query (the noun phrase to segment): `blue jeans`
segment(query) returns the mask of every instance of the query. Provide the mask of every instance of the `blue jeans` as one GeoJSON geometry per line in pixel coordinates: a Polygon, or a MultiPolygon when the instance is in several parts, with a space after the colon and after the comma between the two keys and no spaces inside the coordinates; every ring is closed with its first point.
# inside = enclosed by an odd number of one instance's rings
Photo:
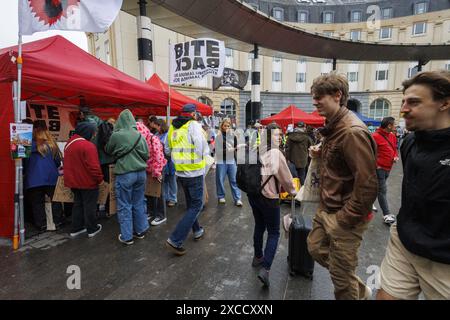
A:
{"type": "Polygon", "coordinates": [[[177,184],[176,177],[173,173],[173,175],[165,174],[163,178],[164,179],[163,188],[163,194],[165,201],[169,201],[172,202],[177,203],[177,184]]]}
{"type": "Polygon", "coordinates": [[[386,193],[387,195],[387,188],[386,181],[389,176],[390,172],[380,168],[381,169],[376,169],[377,176],[378,180],[378,201],[382,210],[383,214],[383,216],[390,214],[390,211],[388,205],[387,198],[386,193]]]}
{"type": "Polygon", "coordinates": [[[191,229],[195,233],[199,232],[201,228],[198,221],[198,217],[203,207],[203,176],[204,175],[192,178],[177,177],[182,187],[185,194],[187,209],[182,219],[178,223],[175,229],[169,237],[170,241],[177,247],[182,247],[183,243],[187,237],[191,229]]]}
{"type": "Polygon", "coordinates": [[[248,199],[252,209],[255,222],[254,234],[253,235],[254,253],[255,257],[259,258],[264,257],[262,265],[266,270],[270,270],[272,264],[275,256],[280,236],[280,207],[278,206],[275,208],[267,204],[269,200],[260,195],[256,196],[248,195],[248,199]],[[265,230],[267,230],[268,234],[265,248],[263,253],[263,241],[265,230]]]}
{"type": "Polygon", "coordinates": [[[227,164],[223,163],[216,163],[216,188],[218,200],[219,199],[225,198],[225,189],[224,187],[225,177],[228,176],[228,178],[232,192],[233,199],[235,202],[241,199],[241,194],[236,181],[237,166],[236,163],[227,164]]]}
{"type": "Polygon", "coordinates": [[[140,233],[147,231],[149,229],[149,225],[147,219],[144,196],[146,181],[146,173],[144,169],[143,171],[134,172],[118,175],[116,176],[115,187],[118,219],[123,240],[131,240],[133,237],[133,232],[140,233]]]}

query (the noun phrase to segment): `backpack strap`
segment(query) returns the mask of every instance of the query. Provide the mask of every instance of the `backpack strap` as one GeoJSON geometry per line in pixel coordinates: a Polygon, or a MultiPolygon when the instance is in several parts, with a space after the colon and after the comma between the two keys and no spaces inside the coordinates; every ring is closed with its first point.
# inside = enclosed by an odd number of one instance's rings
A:
{"type": "Polygon", "coordinates": [[[120,159],[128,154],[133,150],[134,150],[137,145],[140,141],[142,137],[140,133],[139,132],[139,136],[138,138],[132,147],[126,152],[120,155],[115,159],[116,161],[120,159]]]}
{"type": "Polygon", "coordinates": [[[65,153],[66,151],[70,145],[77,141],[83,140],[87,140],[83,138],[77,138],[73,140],[65,146],[64,151],[65,153]]]}
{"type": "Polygon", "coordinates": [[[263,184],[261,187],[260,192],[262,192],[262,191],[271,178],[274,178],[275,180],[276,187],[277,191],[277,193],[280,193],[279,188],[278,182],[275,176],[276,175],[270,175],[267,179],[263,184]]]}
{"type": "Polygon", "coordinates": [[[379,135],[384,138],[389,144],[394,152],[395,152],[397,151],[393,145],[389,139],[388,141],[388,138],[381,134],[379,135]]]}

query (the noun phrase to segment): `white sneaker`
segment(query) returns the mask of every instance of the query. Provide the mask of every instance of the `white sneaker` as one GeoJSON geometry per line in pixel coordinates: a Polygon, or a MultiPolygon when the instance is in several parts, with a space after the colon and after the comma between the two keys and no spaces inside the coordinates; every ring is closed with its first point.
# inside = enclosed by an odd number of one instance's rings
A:
{"type": "Polygon", "coordinates": [[[236,206],[241,207],[243,206],[243,204],[241,200],[237,200],[239,201],[236,201],[236,206]]]}
{"type": "Polygon", "coordinates": [[[370,287],[366,286],[365,288],[365,292],[363,297],[359,299],[362,300],[370,300],[368,299],[372,298],[372,289],[370,287]]]}
{"type": "Polygon", "coordinates": [[[88,233],[88,238],[91,238],[98,234],[102,229],[102,225],[101,224],[97,224],[97,230],[92,233],[88,233]]]}
{"type": "Polygon", "coordinates": [[[167,221],[167,218],[155,218],[151,223],[151,225],[156,226],[161,224],[167,221]]]}
{"type": "Polygon", "coordinates": [[[87,232],[87,229],[85,228],[81,230],[76,232],[70,233],[70,237],[75,237],[83,233],[87,232]]]}
{"type": "Polygon", "coordinates": [[[388,224],[389,225],[393,224],[396,220],[395,216],[393,214],[389,214],[383,217],[384,221],[384,223],[388,224]]]}
{"type": "Polygon", "coordinates": [[[225,198],[221,198],[220,200],[219,198],[219,204],[225,204],[226,202],[225,198]]]}
{"type": "Polygon", "coordinates": [[[374,204],[372,207],[372,211],[377,212],[378,210],[375,206],[374,204]]]}

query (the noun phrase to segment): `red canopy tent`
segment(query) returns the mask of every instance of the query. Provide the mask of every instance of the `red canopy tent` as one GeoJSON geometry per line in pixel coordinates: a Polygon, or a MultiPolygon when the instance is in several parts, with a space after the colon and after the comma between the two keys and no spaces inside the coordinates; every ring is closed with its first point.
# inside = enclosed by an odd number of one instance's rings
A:
{"type": "MultiPolygon", "coordinates": [[[[144,83],[102,62],[64,38],[60,36],[55,36],[22,45],[23,47],[22,95],[21,99],[38,103],[56,102],[61,105],[78,106],[82,96],[88,105],[94,109],[100,109],[104,112],[114,113],[125,108],[140,108],[136,111],[142,112],[142,108],[151,107],[164,114],[168,100],[168,93],[149,87],[144,83]]],[[[17,80],[17,65],[12,60],[12,56],[17,57],[18,46],[0,50],[0,82],[11,82],[17,80]]]]}
{"type": "MultiPolygon", "coordinates": [[[[22,99],[37,104],[50,104],[65,107],[77,107],[82,99],[99,115],[104,117],[117,114],[125,108],[130,108],[135,115],[165,115],[168,102],[168,93],[149,86],[145,83],[133,78],[102,62],[70,42],[61,36],[55,36],[23,45],[22,99]]],[[[14,192],[15,170],[14,162],[10,159],[9,123],[14,122],[14,111],[12,97],[12,83],[17,80],[17,65],[14,60],[17,56],[18,46],[0,49],[0,167],[2,171],[0,179],[0,237],[9,237],[13,236],[14,216],[14,192]]]]}
{"type": "Polygon", "coordinates": [[[323,121],[323,125],[325,124],[326,118],[320,115],[318,111],[316,110],[312,112],[309,114],[315,117],[315,118],[320,119],[323,121]]]}
{"type": "Polygon", "coordinates": [[[288,124],[296,124],[299,122],[303,122],[308,125],[315,127],[323,126],[325,120],[321,117],[317,117],[313,115],[307,113],[293,105],[291,105],[275,115],[261,120],[262,125],[267,125],[273,122],[277,123],[278,125],[282,127],[283,131],[286,131],[288,124]]]}
{"type": "MultiPolygon", "coordinates": [[[[189,103],[197,105],[197,110],[203,115],[208,115],[206,116],[212,115],[213,111],[212,107],[205,104],[201,103],[182,94],[171,87],[170,91],[171,113],[174,116],[179,115],[184,105],[189,103]]],[[[155,73],[147,82],[150,86],[160,91],[164,92],[168,94],[169,92],[169,87],[167,83],[166,83],[155,73]]]]}

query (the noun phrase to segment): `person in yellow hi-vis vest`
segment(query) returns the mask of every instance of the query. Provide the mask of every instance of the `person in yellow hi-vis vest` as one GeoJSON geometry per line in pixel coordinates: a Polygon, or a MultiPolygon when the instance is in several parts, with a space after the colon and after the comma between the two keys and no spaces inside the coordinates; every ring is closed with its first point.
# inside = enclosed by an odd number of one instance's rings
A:
{"type": "Polygon", "coordinates": [[[167,247],[171,249],[176,255],[180,256],[186,253],[183,244],[192,228],[194,236],[194,240],[199,240],[203,237],[205,232],[198,222],[198,218],[203,206],[203,199],[204,187],[203,180],[206,166],[205,155],[209,154],[209,148],[206,140],[203,134],[201,125],[196,120],[196,106],[193,104],[188,104],[183,107],[181,115],[172,121],[168,134],[168,143],[178,180],[184,191],[186,200],[187,210],[167,240],[167,247]]]}

